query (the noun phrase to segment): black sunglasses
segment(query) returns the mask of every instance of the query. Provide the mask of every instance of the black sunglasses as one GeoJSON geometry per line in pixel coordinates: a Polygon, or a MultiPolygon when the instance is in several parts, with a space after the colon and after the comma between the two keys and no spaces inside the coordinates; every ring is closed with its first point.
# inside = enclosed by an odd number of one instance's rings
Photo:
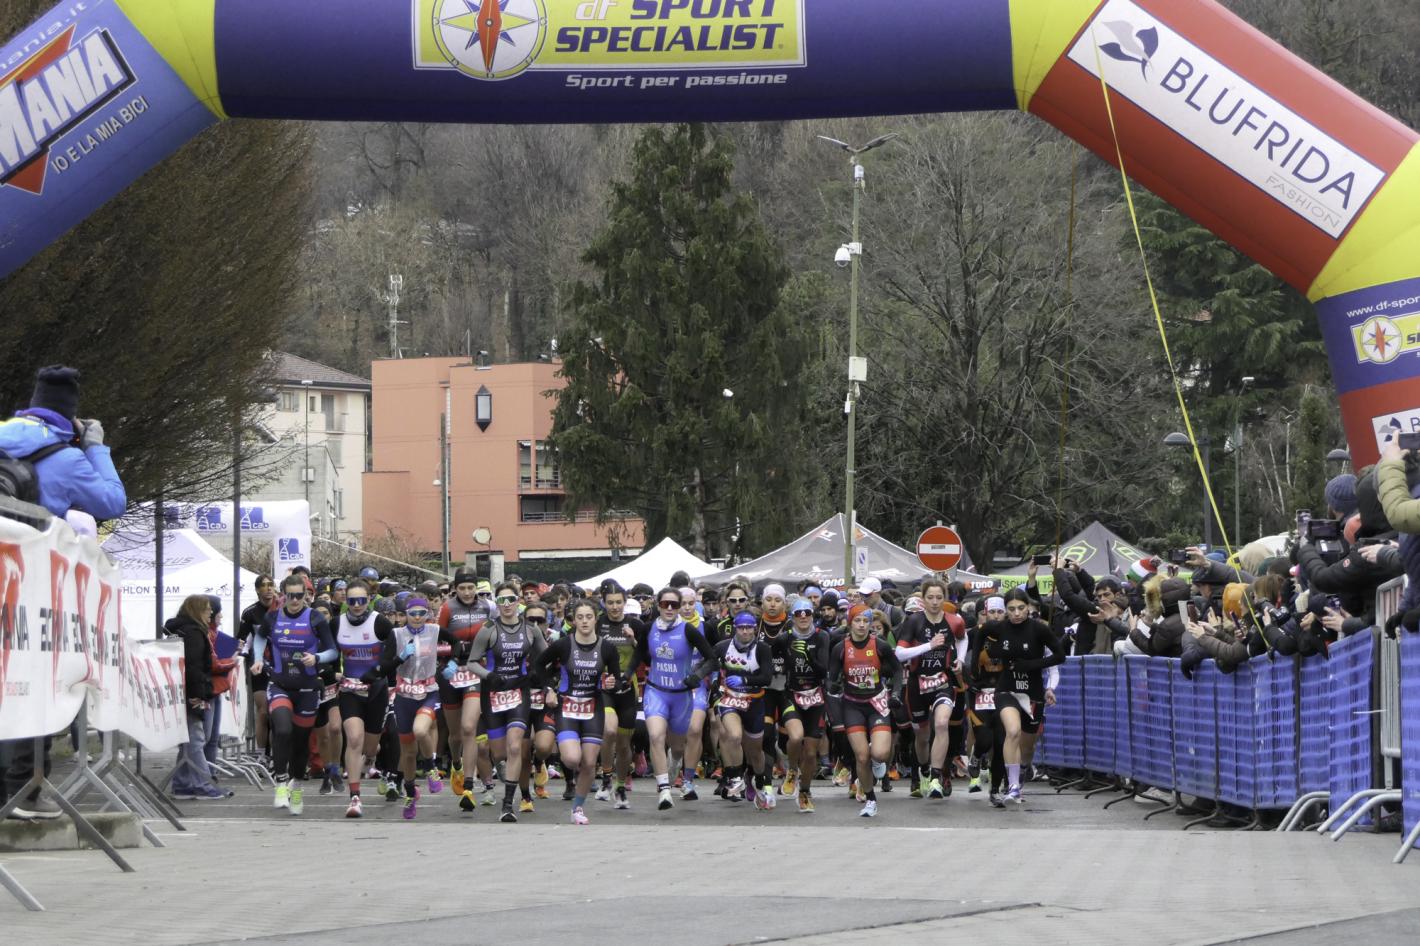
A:
{"type": "Polygon", "coordinates": [[[546,624],[548,619],[544,616],[542,617],[526,617],[525,619],[528,623],[539,624],[546,624]]]}
{"type": "Polygon", "coordinates": [[[370,598],[363,596],[356,597],[347,597],[347,604],[351,606],[361,606],[367,604],[370,598]]]}
{"type": "Polygon", "coordinates": [[[659,601],[659,607],[663,609],[677,609],[681,607],[681,603],[678,601],[665,600],[667,601],[659,601]]]}
{"type": "Polygon", "coordinates": [[[306,596],[306,591],[300,591],[298,592],[287,592],[285,596],[289,600],[303,600],[306,596]]]}

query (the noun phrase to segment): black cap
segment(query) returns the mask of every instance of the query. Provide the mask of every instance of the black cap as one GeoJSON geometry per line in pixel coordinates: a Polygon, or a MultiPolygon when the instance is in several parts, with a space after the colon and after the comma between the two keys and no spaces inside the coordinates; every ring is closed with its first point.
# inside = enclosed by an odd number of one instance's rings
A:
{"type": "Polygon", "coordinates": [[[78,409],[80,372],[76,369],[59,365],[52,365],[40,369],[37,373],[35,385],[29,407],[50,410],[72,421],[76,418],[78,409]]]}

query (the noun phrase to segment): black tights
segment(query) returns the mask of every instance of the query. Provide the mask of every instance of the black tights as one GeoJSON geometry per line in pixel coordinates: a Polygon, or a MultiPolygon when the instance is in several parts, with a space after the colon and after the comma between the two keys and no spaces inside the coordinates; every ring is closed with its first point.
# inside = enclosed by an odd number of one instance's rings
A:
{"type": "Polygon", "coordinates": [[[991,792],[999,792],[1006,781],[1006,773],[1004,761],[1004,728],[993,715],[992,719],[974,728],[975,737],[974,754],[979,764],[989,751],[990,757],[989,769],[991,782],[990,788],[991,792]]]}
{"type": "Polygon", "coordinates": [[[309,763],[309,750],[311,727],[295,727],[293,713],[290,708],[282,707],[271,711],[270,716],[272,742],[273,773],[279,782],[288,779],[300,780],[305,778],[309,763]]]}

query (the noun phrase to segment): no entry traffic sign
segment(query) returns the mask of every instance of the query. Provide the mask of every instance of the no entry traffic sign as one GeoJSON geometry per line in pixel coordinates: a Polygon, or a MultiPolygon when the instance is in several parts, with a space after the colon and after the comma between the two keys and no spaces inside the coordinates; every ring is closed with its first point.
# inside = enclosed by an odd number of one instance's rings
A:
{"type": "Polygon", "coordinates": [[[934,526],[924,531],[919,538],[916,551],[921,562],[930,570],[936,572],[949,570],[957,566],[962,558],[962,541],[954,530],[945,526],[934,526]]]}

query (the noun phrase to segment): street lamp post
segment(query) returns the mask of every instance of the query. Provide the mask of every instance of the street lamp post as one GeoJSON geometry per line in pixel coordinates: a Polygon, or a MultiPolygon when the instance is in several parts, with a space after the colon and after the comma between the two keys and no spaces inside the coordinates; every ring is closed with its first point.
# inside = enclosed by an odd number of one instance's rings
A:
{"type": "Polygon", "coordinates": [[[862,196],[865,191],[865,173],[860,156],[899,137],[895,133],[877,137],[861,147],[855,147],[845,142],[821,135],[817,137],[848,152],[853,173],[853,201],[850,243],[840,247],[835,256],[835,263],[851,267],[848,379],[849,385],[845,406],[848,424],[846,455],[844,506],[845,524],[845,538],[844,585],[854,584],[854,540],[856,521],[854,506],[854,482],[856,471],[856,403],[859,393],[859,385],[866,380],[866,361],[857,356],[857,328],[860,264],[862,252],[860,233],[860,215],[862,196]]]}
{"type": "MultiPolygon", "coordinates": [[[[1214,543],[1213,534],[1213,523],[1206,480],[1202,488],[1203,542],[1211,549],[1214,543]]],[[[1210,474],[1211,437],[1206,432],[1197,440],[1201,451],[1203,472],[1206,479],[1210,474]]],[[[1191,447],[1191,442],[1187,435],[1177,432],[1167,434],[1163,441],[1165,445],[1172,447],[1191,447]]]]}

